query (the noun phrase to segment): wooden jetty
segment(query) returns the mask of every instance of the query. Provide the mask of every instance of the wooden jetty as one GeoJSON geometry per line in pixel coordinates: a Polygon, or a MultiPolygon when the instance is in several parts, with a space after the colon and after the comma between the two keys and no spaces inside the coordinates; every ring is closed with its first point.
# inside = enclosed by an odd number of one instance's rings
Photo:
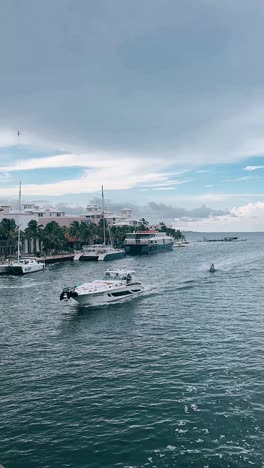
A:
{"type": "Polygon", "coordinates": [[[73,261],[75,254],[76,253],[70,253],[68,254],[61,254],[38,257],[37,260],[45,263],[48,264],[56,263],[64,261],[73,261]]]}

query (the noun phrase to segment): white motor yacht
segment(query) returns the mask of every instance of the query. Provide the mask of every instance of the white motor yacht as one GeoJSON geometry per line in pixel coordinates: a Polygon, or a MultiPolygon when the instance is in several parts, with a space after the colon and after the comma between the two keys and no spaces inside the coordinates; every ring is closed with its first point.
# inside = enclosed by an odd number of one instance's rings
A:
{"type": "Polygon", "coordinates": [[[145,290],[141,282],[137,279],[135,271],[123,269],[117,269],[115,270],[108,270],[106,271],[103,279],[85,283],[79,286],[76,286],[72,288],[64,288],[60,296],[60,300],[66,300],[73,299],[81,305],[100,305],[110,303],[114,303],[122,301],[127,298],[136,297],[145,290]]]}
{"type": "Polygon", "coordinates": [[[37,261],[36,259],[32,258],[22,258],[16,262],[13,262],[8,265],[8,272],[9,274],[18,275],[22,275],[36,272],[40,271],[44,271],[45,267],[45,263],[37,261]]]}

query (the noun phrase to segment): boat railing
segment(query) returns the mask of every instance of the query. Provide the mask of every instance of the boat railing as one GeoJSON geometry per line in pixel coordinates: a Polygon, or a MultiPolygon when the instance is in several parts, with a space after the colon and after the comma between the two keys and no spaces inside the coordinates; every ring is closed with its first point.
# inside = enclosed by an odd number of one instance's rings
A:
{"type": "Polygon", "coordinates": [[[138,239],[134,240],[136,239],[125,239],[125,245],[131,245],[144,244],[148,244],[149,242],[149,238],[148,240],[138,239]]]}

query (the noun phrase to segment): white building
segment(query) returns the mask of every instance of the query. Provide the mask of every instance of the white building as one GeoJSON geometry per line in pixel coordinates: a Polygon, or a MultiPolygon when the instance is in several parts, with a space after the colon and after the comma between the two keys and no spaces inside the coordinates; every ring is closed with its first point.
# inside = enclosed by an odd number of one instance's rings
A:
{"type": "MultiPolygon", "coordinates": [[[[123,208],[120,214],[116,214],[106,209],[104,212],[104,217],[107,221],[109,225],[124,226],[136,226],[140,224],[138,220],[133,218],[132,213],[132,209],[128,208],[123,208]]],[[[86,208],[86,212],[80,216],[83,222],[90,223],[99,224],[100,220],[102,217],[102,208],[97,205],[93,204],[88,204],[86,208]]]]}
{"type": "Polygon", "coordinates": [[[9,206],[5,205],[1,205],[3,206],[0,206],[0,223],[4,218],[7,219],[14,219],[14,220],[18,226],[19,224],[22,230],[23,230],[27,228],[29,222],[33,219],[37,221],[38,217],[34,214],[23,211],[19,214],[18,210],[14,210],[9,206]]]}

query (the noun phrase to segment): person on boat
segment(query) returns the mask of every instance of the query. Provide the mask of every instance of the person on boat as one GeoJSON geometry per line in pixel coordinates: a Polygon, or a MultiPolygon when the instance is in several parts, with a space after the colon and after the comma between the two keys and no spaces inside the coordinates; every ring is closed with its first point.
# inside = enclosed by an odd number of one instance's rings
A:
{"type": "Polygon", "coordinates": [[[132,278],[129,272],[127,275],[127,283],[130,283],[132,278]]]}
{"type": "Polygon", "coordinates": [[[210,267],[210,270],[211,272],[216,270],[215,269],[213,262],[210,267]]]}

